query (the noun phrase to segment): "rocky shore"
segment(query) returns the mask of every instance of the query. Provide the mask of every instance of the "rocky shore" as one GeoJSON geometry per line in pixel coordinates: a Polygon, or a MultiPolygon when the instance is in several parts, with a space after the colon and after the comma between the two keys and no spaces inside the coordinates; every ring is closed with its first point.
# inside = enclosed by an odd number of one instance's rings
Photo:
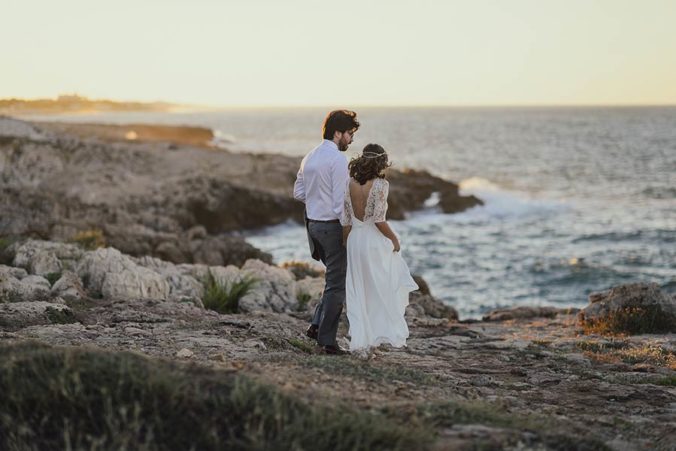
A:
{"type": "MultiPolygon", "coordinates": [[[[241,230],[278,224],[289,220],[302,221],[302,204],[292,198],[292,188],[300,159],[277,155],[243,154],[209,147],[205,142],[210,132],[186,127],[84,125],[46,123],[34,124],[5,117],[0,119],[0,211],[0,237],[7,239],[27,237],[58,241],[98,240],[133,256],[149,255],[177,263],[200,263],[216,265],[243,264],[249,257],[271,262],[271,257],[248,245],[238,234],[241,230]],[[130,132],[135,132],[133,140],[123,138],[130,132]]],[[[389,214],[392,219],[403,218],[406,212],[421,208],[432,193],[439,193],[441,207],[449,213],[461,211],[482,203],[475,196],[460,196],[456,184],[420,171],[392,172],[388,175],[393,180],[389,214]]]]}
{"type": "MultiPolygon", "coordinates": [[[[626,285],[591,295],[585,310],[526,307],[489,312],[481,321],[463,321],[419,278],[420,291],[412,293],[406,315],[411,333],[406,349],[379,348],[368,355],[326,356],[303,333],[323,286],[323,274],[314,268],[292,263],[279,265],[231,232],[297,218],[299,206],[289,195],[299,160],[273,155],[246,155],[161,141],[112,141],[4,118],[0,120],[0,397],[0,449],[354,449],[671,450],[676,442],[676,298],[649,284],[626,285]]],[[[433,192],[439,192],[443,208],[455,212],[481,201],[458,196],[457,186],[423,172],[393,172],[392,210],[395,215],[418,208],[433,192]]],[[[347,324],[344,317],[339,330],[341,345],[346,346],[347,324]]]]}
{"type": "MultiPolygon", "coordinates": [[[[109,247],[90,251],[73,244],[28,240],[5,248],[5,265],[0,266],[0,353],[13,357],[0,363],[0,384],[7,384],[13,360],[33,364],[28,349],[51,353],[79,356],[84,352],[106,359],[128,350],[146,357],[144,365],[161,365],[167,361],[177,363],[176,372],[203,367],[221,379],[239,375],[320,410],[345,405],[362,413],[376,412],[394,425],[409,428],[420,449],[673,449],[676,427],[676,301],[650,285],[629,286],[592,296],[592,303],[584,311],[526,308],[491,313],[482,321],[463,323],[428,292],[413,292],[407,312],[411,336],[406,349],[379,348],[372,355],[325,356],[303,332],[323,285],[322,275],[303,268],[285,268],[250,259],[242,267],[176,264],[149,257],[134,258],[109,247]],[[670,321],[665,334],[604,335],[588,332],[585,321],[602,310],[614,311],[651,305],[670,321]],[[231,288],[248,277],[256,283],[240,293],[234,313],[222,313],[209,309],[208,281],[231,288]]],[[[338,336],[345,337],[348,328],[344,318],[338,336]]],[[[39,427],[28,419],[26,427],[39,427]]]]}

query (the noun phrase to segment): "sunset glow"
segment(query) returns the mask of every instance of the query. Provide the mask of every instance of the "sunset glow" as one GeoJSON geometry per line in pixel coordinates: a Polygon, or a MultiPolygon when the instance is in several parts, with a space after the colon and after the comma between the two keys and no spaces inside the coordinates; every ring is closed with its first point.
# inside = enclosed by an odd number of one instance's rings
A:
{"type": "Polygon", "coordinates": [[[77,93],[90,97],[122,100],[163,101],[216,106],[376,105],[501,105],[676,104],[676,2],[668,0],[533,1],[456,1],[406,0],[344,1],[334,7],[311,0],[270,1],[156,0],[107,2],[24,0],[7,0],[3,7],[3,25],[0,29],[3,59],[0,97],[54,97],[63,93],[77,93]]]}

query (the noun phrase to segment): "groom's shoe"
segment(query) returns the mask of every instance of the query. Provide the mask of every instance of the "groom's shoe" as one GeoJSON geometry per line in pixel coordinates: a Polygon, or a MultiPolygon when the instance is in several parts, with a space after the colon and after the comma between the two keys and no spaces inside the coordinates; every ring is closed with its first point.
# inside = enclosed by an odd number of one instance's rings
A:
{"type": "Polygon", "coordinates": [[[323,353],[329,355],[342,355],[347,354],[347,351],[336,345],[324,345],[322,348],[323,353]]]}
{"type": "Polygon", "coordinates": [[[314,325],[310,325],[306,331],[305,333],[307,337],[308,337],[315,340],[318,338],[318,326],[314,325]]]}

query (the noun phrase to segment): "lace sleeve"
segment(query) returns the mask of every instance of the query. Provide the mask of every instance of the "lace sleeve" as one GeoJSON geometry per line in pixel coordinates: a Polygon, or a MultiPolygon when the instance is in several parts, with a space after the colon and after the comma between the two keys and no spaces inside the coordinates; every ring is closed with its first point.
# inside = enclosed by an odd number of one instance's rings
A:
{"type": "Polygon", "coordinates": [[[341,217],[340,222],[342,226],[352,226],[352,209],[350,193],[349,182],[348,182],[346,187],[343,205],[343,212],[341,217]]]}
{"type": "Polygon", "coordinates": [[[374,209],[373,213],[374,223],[382,222],[386,221],[386,214],[388,206],[387,201],[389,189],[389,182],[383,179],[376,180],[377,184],[372,188],[376,190],[374,193],[374,209]]]}

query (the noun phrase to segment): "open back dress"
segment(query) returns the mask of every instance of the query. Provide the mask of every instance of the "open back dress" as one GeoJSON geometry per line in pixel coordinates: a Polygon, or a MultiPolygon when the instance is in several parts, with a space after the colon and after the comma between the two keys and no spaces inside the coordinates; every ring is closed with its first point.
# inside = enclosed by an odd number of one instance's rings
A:
{"type": "Polygon", "coordinates": [[[351,178],[346,190],[342,224],[352,226],[347,242],[346,309],[349,323],[350,351],[357,351],[387,343],[395,347],[405,346],[409,332],[404,316],[410,292],[419,288],[410,274],[409,269],[399,252],[395,252],[391,240],[384,236],[375,224],[386,220],[387,202],[389,184],[385,179],[375,178],[367,196],[364,214],[362,220],[355,216],[350,188],[350,184],[358,182],[351,178]]]}

